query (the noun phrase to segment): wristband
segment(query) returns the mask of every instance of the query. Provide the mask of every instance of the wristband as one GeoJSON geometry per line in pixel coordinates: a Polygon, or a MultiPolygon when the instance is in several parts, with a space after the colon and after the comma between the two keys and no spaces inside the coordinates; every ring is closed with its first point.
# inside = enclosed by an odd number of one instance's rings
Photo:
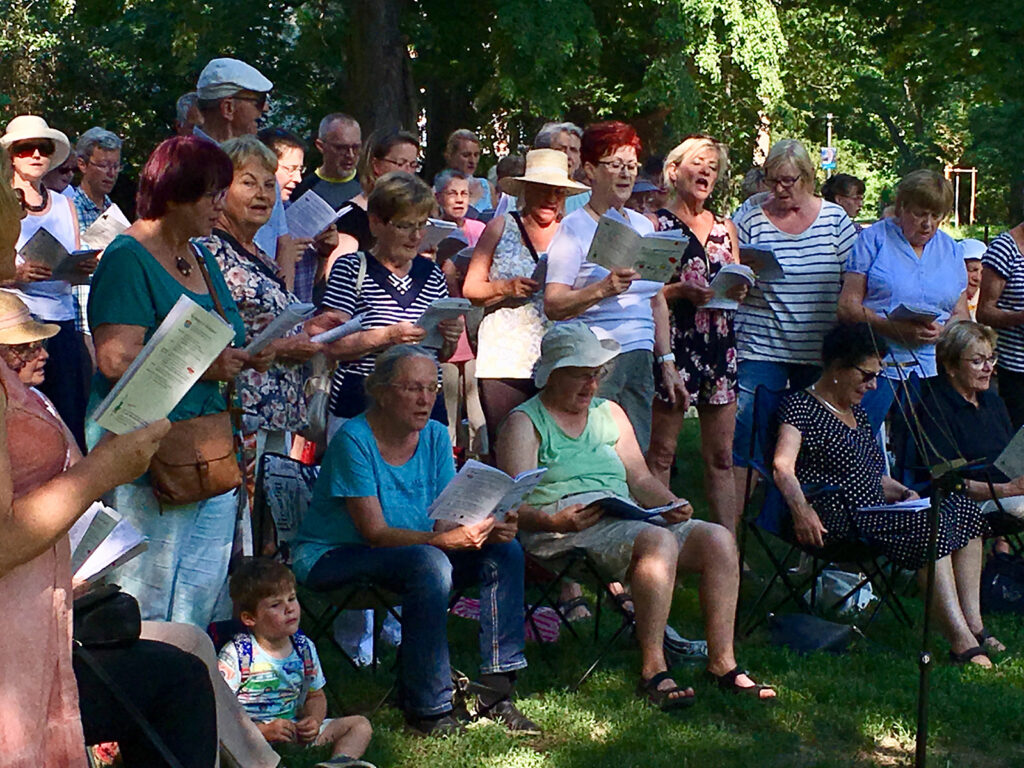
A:
{"type": "Polygon", "coordinates": [[[662,364],[666,362],[671,362],[675,363],[676,359],[673,352],[669,352],[667,353],[656,357],[656,361],[658,364],[662,364]]]}

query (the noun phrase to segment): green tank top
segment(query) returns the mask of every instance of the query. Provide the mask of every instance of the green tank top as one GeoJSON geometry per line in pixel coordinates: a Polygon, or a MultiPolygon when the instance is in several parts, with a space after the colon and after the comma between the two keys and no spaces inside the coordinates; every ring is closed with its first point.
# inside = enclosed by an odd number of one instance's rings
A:
{"type": "Polygon", "coordinates": [[[540,438],[537,466],[548,468],[541,482],[525,501],[532,506],[538,507],[554,502],[567,495],[585,492],[604,491],[626,498],[630,497],[624,465],[614,449],[620,434],[608,401],[596,397],[591,402],[586,428],[578,438],[567,436],[536,395],[515,409],[524,413],[529,417],[540,438]]]}

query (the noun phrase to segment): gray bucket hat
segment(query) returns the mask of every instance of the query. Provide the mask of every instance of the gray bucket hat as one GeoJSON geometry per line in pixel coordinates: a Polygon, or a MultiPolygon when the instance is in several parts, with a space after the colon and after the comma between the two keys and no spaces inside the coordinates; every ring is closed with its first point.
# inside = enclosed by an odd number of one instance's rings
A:
{"type": "Polygon", "coordinates": [[[621,349],[619,343],[611,339],[599,340],[588,326],[583,321],[574,321],[557,324],[547,331],[542,340],[541,347],[541,355],[534,372],[534,382],[539,389],[546,385],[551,372],[560,368],[571,367],[596,368],[603,365],[618,355],[621,349]]]}

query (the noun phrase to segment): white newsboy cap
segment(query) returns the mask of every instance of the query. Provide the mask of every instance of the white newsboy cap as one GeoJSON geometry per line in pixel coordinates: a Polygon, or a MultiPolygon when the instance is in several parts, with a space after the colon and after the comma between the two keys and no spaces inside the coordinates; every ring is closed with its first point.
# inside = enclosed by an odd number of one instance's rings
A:
{"type": "Polygon", "coordinates": [[[211,100],[229,97],[246,90],[261,93],[269,92],[273,87],[273,83],[252,66],[242,61],[231,58],[217,58],[210,61],[203,69],[199,76],[197,83],[198,98],[202,100],[211,100]]]}

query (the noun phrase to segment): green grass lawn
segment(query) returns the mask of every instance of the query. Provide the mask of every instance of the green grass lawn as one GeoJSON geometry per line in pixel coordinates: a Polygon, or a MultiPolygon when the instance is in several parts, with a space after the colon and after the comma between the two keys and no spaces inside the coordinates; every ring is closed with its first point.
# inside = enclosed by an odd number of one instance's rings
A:
{"type": "MultiPolygon", "coordinates": [[[[494,723],[475,723],[464,736],[447,740],[421,739],[403,733],[401,714],[387,704],[372,715],[376,735],[366,757],[382,768],[522,767],[569,768],[817,766],[824,767],[909,765],[913,758],[918,675],[917,652],[920,639],[921,600],[905,601],[918,626],[909,631],[884,612],[870,628],[868,637],[843,656],[813,655],[804,658],[770,644],[763,630],[738,645],[737,656],[759,679],[776,684],[780,698],[775,706],[722,693],[705,681],[702,667],[682,666],[675,669],[679,683],[696,688],[697,704],[680,714],[667,716],[634,697],[639,657],[630,637],[622,639],[591,679],[576,694],[567,691],[597,653],[590,633],[581,644],[566,635],[545,654],[532,644],[526,648],[531,665],[520,677],[520,708],[545,729],[541,737],[512,737],[494,723]]],[[[986,624],[1010,648],[993,671],[956,668],[945,662],[947,646],[936,638],[938,663],[931,676],[929,766],[1024,766],[1024,663],[1015,650],[1024,647],[1024,631],[1014,618],[994,616],[986,624]]],[[[379,672],[355,672],[324,643],[320,649],[329,680],[341,692],[348,711],[369,712],[393,682],[393,654],[386,654],[379,672]]],[[[688,420],[680,445],[678,491],[694,501],[698,516],[706,516],[695,420],[688,420]]],[[[449,623],[453,665],[473,676],[477,667],[475,623],[454,616],[449,623]]],[[[686,581],[677,592],[671,623],[686,637],[703,637],[694,581],[686,581]]],[[[311,766],[320,756],[291,752],[284,761],[289,768],[311,766]]],[[[751,581],[743,595],[748,605],[757,586],[751,581]]],[[[606,611],[605,637],[616,619],[606,611]]],[[[756,559],[755,574],[768,573],[756,559]]]]}

